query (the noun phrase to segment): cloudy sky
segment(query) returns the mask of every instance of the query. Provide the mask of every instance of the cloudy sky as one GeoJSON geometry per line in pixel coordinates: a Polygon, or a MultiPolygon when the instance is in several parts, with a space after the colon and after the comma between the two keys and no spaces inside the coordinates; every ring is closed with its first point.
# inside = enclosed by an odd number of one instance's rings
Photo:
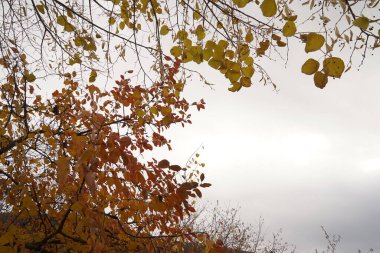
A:
{"type": "Polygon", "coordinates": [[[188,85],[187,94],[188,99],[204,98],[207,104],[205,111],[193,114],[193,124],[184,128],[174,128],[169,133],[172,139],[175,151],[166,155],[184,165],[188,158],[200,145],[204,145],[200,158],[206,165],[205,172],[207,180],[213,184],[205,193],[204,199],[228,205],[241,205],[241,217],[246,221],[255,224],[261,215],[265,220],[265,230],[268,237],[282,227],[284,240],[296,245],[299,252],[313,252],[324,249],[327,244],[321,226],[330,233],[340,235],[342,239],[337,252],[358,252],[358,248],[366,252],[371,248],[380,253],[380,203],[379,198],[380,182],[380,91],[378,71],[378,54],[367,58],[359,71],[355,68],[345,74],[341,80],[330,81],[324,91],[314,87],[312,78],[299,73],[304,58],[293,54],[287,67],[281,62],[264,63],[280,90],[276,93],[272,87],[257,84],[238,93],[227,92],[227,81],[217,72],[208,72],[207,77],[217,84],[214,91],[204,86],[196,78],[188,85]]]}

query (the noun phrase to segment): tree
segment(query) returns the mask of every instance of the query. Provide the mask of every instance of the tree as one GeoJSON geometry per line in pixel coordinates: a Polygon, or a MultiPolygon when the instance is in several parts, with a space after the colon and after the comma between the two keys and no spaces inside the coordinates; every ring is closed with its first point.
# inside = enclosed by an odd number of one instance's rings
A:
{"type": "Polygon", "coordinates": [[[359,50],[363,61],[368,52],[379,47],[379,18],[369,14],[378,8],[379,0],[356,1],[342,0],[306,1],[303,5],[291,0],[176,1],[138,0],[87,1],[33,0],[3,0],[1,4],[0,48],[1,52],[0,97],[0,197],[2,215],[0,245],[2,251],[125,251],[180,250],[179,241],[193,238],[194,232],[180,226],[184,215],[194,211],[192,200],[202,195],[199,188],[209,186],[202,175],[189,178],[182,168],[164,159],[145,160],[142,156],[146,151],[162,146],[171,147],[162,132],[174,124],[190,124],[188,110],[191,105],[199,110],[204,108],[204,102],[189,103],[180,95],[191,74],[198,74],[187,63],[205,63],[225,76],[231,84],[230,91],[237,91],[244,87],[250,87],[256,75],[265,83],[272,83],[270,76],[260,64],[261,59],[286,56],[291,40],[305,42],[305,52],[313,55],[302,67],[302,73],[313,75],[315,84],[322,89],[330,77],[338,78],[351,67],[359,50]],[[44,96],[44,77],[59,77],[64,87],[44,96]],[[115,65],[122,61],[130,65],[124,68],[126,77],[114,78],[115,65]],[[108,78],[119,79],[113,87],[105,86],[97,77],[101,74],[108,78]],[[345,60],[338,56],[339,50],[351,46],[351,53],[345,60]],[[311,24],[302,31],[302,23],[311,24]]]}
{"type": "Polygon", "coordinates": [[[177,241],[192,237],[193,233],[187,228],[182,228],[178,225],[184,215],[194,211],[191,200],[201,194],[199,188],[210,186],[201,182],[204,178],[191,178],[182,177],[186,169],[170,163],[164,159],[158,162],[154,159],[146,161],[140,158],[141,154],[156,147],[167,146],[170,150],[170,144],[162,132],[174,124],[190,124],[188,109],[192,106],[204,108],[203,102],[190,104],[181,96],[182,86],[175,77],[179,67],[179,60],[172,66],[166,63],[167,74],[165,83],[156,82],[148,87],[133,84],[122,77],[110,91],[102,91],[95,85],[81,85],[73,79],[77,73],[66,74],[63,88],[54,92],[51,97],[46,99],[35,93],[36,86],[28,73],[25,57],[16,53],[8,56],[16,61],[8,64],[9,75],[0,87],[2,108],[0,116],[1,131],[0,162],[1,212],[3,220],[0,224],[0,252],[23,252],[27,250],[42,252],[98,252],[131,251],[148,252],[164,248],[174,252],[177,241]]]}
{"type": "MultiPolygon", "coordinates": [[[[38,77],[54,74],[62,76],[72,68],[86,72],[90,82],[94,82],[99,72],[112,78],[112,66],[120,60],[130,63],[136,61],[140,67],[138,73],[145,79],[165,78],[164,57],[169,55],[180,58],[182,62],[207,63],[226,77],[231,84],[230,91],[237,91],[252,84],[254,73],[265,83],[272,83],[269,75],[259,62],[263,58],[288,57],[289,45],[292,41],[297,40],[305,44],[304,49],[308,56],[301,68],[302,72],[313,77],[316,86],[323,89],[329,78],[340,78],[343,72],[350,69],[357,52],[363,61],[367,54],[380,46],[380,19],[378,9],[379,0],[307,0],[303,2],[288,0],[220,0],[216,1],[198,0],[165,1],[149,0],[130,1],[126,0],[91,1],[29,0],[4,0],[2,4],[2,21],[1,32],[2,64],[7,61],[5,52],[7,48],[13,48],[28,55],[30,71],[39,73],[38,77]]],[[[183,72],[190,72],[185,67],[183,72]]]]}
{"type": "Polygon", "coordinates": [[[268,240],[265,235],[263,229],[264,221],[261,217],[256,227],[251,224],[243,222],[239,216],[239,212],[240,208],[226,207],[222,207],[217,203],[214,205],[209,205],[198,208],[196,212],[187,217],[184,223],[195,231],[201,231],[207,234],[209,240],[202,244],[193,244],[193,247],[203,252],[207,246],[212,242],[218,242],[231,252],[241,253],[245,252],[258,253],[266,253],[270,252],[274,253],[293,252],[289,250],[290,245],[281,239],[281,231],[274,233],[272,238],[268,240]]]}

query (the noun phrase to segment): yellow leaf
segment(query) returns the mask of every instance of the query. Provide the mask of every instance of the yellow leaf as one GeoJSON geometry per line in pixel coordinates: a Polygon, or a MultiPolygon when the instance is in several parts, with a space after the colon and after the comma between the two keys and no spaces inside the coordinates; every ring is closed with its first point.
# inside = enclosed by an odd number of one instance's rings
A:
{"type": "Polygon", "coordinates": [[[282,30],[283,35],[286,37],[290,37],[294,35],[296,33],[297,29],[295,23],[292,21],[287,21],[284,26],[282,30]]]}
{"type": "Polygon", "coordinates": [[[244,87],[250,87],[252,84],[252,82],[250,78],[248,77],[242,77],[240,80],[241,85],[244,87]]]}
{"type": "Polygon", "coordinates": [[[110,25],[116,24],[115,23],[116,21],[114,17],[109,17],[108,22],[110,25]]]}
{"type": "Polygon", "coordinates": [[[35,75],[32,73],[31,74],[27,74],[26,76],[26,80],[29,82],[34,82],[36,79],[35,75]]]}
{"type": "Polygon", "coordinates": [[[244,60],[249,56],[250,50],[248,45],[247,44],[243,44],[238,48],[239,60],[244,60]]]}
{"type": "Polygon", "coordinates": [[[57,23],[62,26],[63,26],[65,31],[69,32],[73,32],[75,29],[75,27],[67,21],[67,17],[62,15],[57,17],[57,23]]]}
{"type": "Polygon", "coordinates": [[[167,35],[169,32],[169,27],[167,25],[163,25],[160,30],[160,34],[163,35],[167,35]]]}
{"type": "Polygon", "coordinates": [[[203,50],[203,59],[208,61],[211,57],[213,54],[213,50],[209,48],[207,48],[203,50]]]}
{"type": "Polygon", "coordinates": [[[243,61],[247,64],[245,65],[252,66],[253,65],[254,61],[252,57],[250,56],[248,57],[243,61]]]}
{"type": "Polygon", "coordinates": [[[218,69],[221,65],[221,61],[219,60],[217,60],[213,58],[211,58],[208,62],[209,66],[210,66],[215,69],[218,69]]]}
{"type": "Polygon", "coordinates": [[[57,19],[57,23],[62,26],[66,26],[65,25],[67,21],[66,22],[66,17],[61,15],[62,16],[58,16],[57,19]]]}
{"type": "Polygon", "coordinates": [[[170,53],[175,57],[179,57],[182,53],[182,48],[178,46],[175,46],[171,48],[170,53]]]}
{"type": "Polygon", "coordinates": [[[358,27],[364,30],[368,29],[369,25],[369,20],[368,18],[363,16],[358,18],[353,21],[353,25],[358,27]]]}
{"type": "Polygon", "coordinates": [[[125,23],[124,22],[120,22],[119,24],[119,28],[122,30],[124,30],[125,26],[125,23]]]}
{"type": "Polygon", "coordinates": [[[234,4],[235,4],[240,8],[242,8],[246,6],[250,1],[248,0],[233,0],[234,4]]]}
{"type": "Polygon", "coordinates": [[[192,61],[194,57],[193,56],[189,51],[190,50],[184,50],[182,57],[182,62],[184,63],[192,61]]]}
{"type": "Polygon", "coordinates": [[[66,176],[70,173],[70,166],[68,157],[62,156],[61,157],[60,156],[56,162],[57,164],[57,180],[59,184],[63,184],[65,181],[66,176]]]}
{"type": "Polygon", "coordinates": [[[136,115],[140,117],[143,117],[145,115],[145,111],[143,109],[139,108],[136,110],[136,115]]]}
{"type": "Polygon", "coordinates": [[[45,6],[43,4],[40,4],[36,5],[37,10],[41,13],[44,14],[45,14],[45,6]]]}
{"type": "Polygon", "coordinates": [[[155,107],[151,107],[150,110],[151,113],[155,115],[158,115],[158,109],[155,107]]]}
{"type": "Polygon", "coordinates": [[[75,28],[72,24],[68,23],[67,22],[64,28],[65,31],[69,32],[73,32],[75,29],[75,28]]]}
{"type": "Polygon", "coordinates": [[[292,15],[294,16],[290,16],[284,17],[284,20],[291,21],[295,21],[296,20],[298,16],[296,15],[292,15]]]}
{"type": "Polygon", "coordinates": [[[225,77],[229,79],[232,83],[238,80],[239,80],[239,79],[241,76],[240,72],[239,72],[231,69],[227,71],[225,75],[225,77]]]}
{"type": "Polygon", "coordinates": [[[249,30],[246,35],[245,37],[245,41],[248,43],[249,43],[253,41],[253,35],[251,31],[252,30],[249,30]]]}
{"type": "Polygon", "coordinates": [[[246,66],[248,67],[244,67],[242,68],[242,72],[245,77],[249,77],[249,78],[253,76],[254,72],[254,68],[251,66],[246,66]]]}
{"type": "Polygon", "coordinates": [[[261,9],[264,16],[267,17],[272,17],[276,14],[277,10],[277,5],[275,0],[264,0],[260,6],[261,9]]]}
{"type": "Polygon", "coordinates": [[[227,89],[232,92],[236,92],[240,90],[242,86],[239,82],[233,82],[232,85],[233,86],[227,89]]]}
{"type": "Polygon", "coordinates": [[[326,58],[323,62],[323,68],[327,75],[333,77],[340,78],[345,68],[345,65],[342,59],[337,57],[328,57],[330,58],[326,58]]]}
{"type": "Polygon", "coordinates": [[[193,19],[195,20],[199,20],[201,17],[199,7],[199,5],[197,1],[195,10],[193,10],[193,19]]]}
{"type": "Polygon", "coordinates": [[[307,35],[307,39],[306,43],[305,50],[307,53],[319,50],[324,44],[325,43],[325,39],[322,35],[314,33],[311,33],[307,35]]]}
{"type": "Polygon", "coordinates": [[[198,25],[195,31],[196,35],[198,40],[202,40],[204,39],[206,35],[204,31],[204,29],[202,25],[198,25]]]}
{"type": "Polygon", "coordinates": [[[302,66],[302,70],[301,68],[302,73],[309,75],[311,75],[318,71],[319,65],[320,65],[319,62],[311,58],[310,57],[302,66]]]}
{"type": "Polygon", "coordinates": [[[97,76],[97,72],[95,70],[91,70],[90,77],[89,76],[89,81],[90,83],[95,82],[97,76]]]}
{"type": "Polygon", "coordinates": [[[328,81],[328,76],[324,72],[318,71],[314,74],[314,80],[315,86],[321,89],[323,89],[326,85],[328,81]]]}
{"type": "Polygon", "coordinates": [[[179,32],[178,30],[177,37],[178,39],[183,40],[187,38],[188,37],[188,33],[186,31],[182,30],[180,30],[179,32]]]}
{"type": "Polygon", "coordinates": [[[172,110],[170,106],[166,106],[168,107],[162,107],[160,110],[162,114],[162,115],[167,116],[169,116],[172,112],[172,110]]]}

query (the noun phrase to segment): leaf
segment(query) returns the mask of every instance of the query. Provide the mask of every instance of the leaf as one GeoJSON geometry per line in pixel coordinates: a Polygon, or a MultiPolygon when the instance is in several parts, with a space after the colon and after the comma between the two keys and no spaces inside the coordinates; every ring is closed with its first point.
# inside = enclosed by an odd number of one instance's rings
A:
{"type": "Polygon", "coordinates": [[[277,41],[277,45],[280,47],[285,47],[287,44],[285,42],[281,41],[277,41]]]}
{"type": "Polygon", "coordinates": [[[242,8],[246,6],[250,1],[251,0],[233,0],[234,5],[235,4],[240,8],[242,8]]]}
{"type": "Polygon", "coordinates": [[[195,20],[199,20],[201,18],[199,5],[197,1],[195,8],[195,10],[193,10],[193,19],[195,20]]]}
{"type": "Polygon", "coordinates": [[[114,25],[116,21],[114,17],[109,17],[108,22],[110,25],[114,25]]]}
{"type": "Polygon", "coordinates": [[[90,191],[91,195],[93,195],[93,197],[96,193],[95,175],[95,173],[91,171],[90,171],[86,173],[85,177],[85,181],[90,191]]]}
{"type": "Polygon", "coordinates": [[[253,40],[253,35],[251,30],[249,30],[246,35],[245,37],[245,41],[248,43],[252,42],[253,40]]]}
{"type": "Polygon", "coordinates": [[[342,59],[337,57],[328,57],[330,58],[326,58],[323,62],[323,68],[327,75],[333,77],[340,78],[345,69],[345,65],[342,59]]]}
{"type": "Polygon", "coordinates": [[[254,69],[253,66],[246,66],[248,67],[243,67],[242,70],[243,75],[250,78],[251,77],[252,77],[254,73],[254,69]]]}
{"type": "Polygon", "coordinates": [[[241,77],[240,82],[240,84],[244,87],[250,87],[252,84],[251,78],[247,77],[241,77]]]}
{"type": "Polygon", "coordinates": [[[34,82],[36,79],[35,75],[32,73],[26,75],[26,80],[29,82],[34,82]]]}
{"type": "Polygon", "coordinates": [[[205,187],[209,187],[212,185],[209,183],[204,183],[200,184],[200,187],[207,188],[205,187]]]}
{"type": "Polygon", "coordinates": [[[170,52],[174,57],[178,57],[181,56],[182,52],[182,48],[178,46],[175,46],[171,48],[170,52]]]}
{"type": "Polygon", "coordinates": [[[166,107],[161,107],[160,110],[162,114],[162,115],[167,116],[169,116],[172,112],[172,110],[170,106],[164,106],[166,107]]]}
{"type": "Polygon", "coordinates": [[[170,165],[169,161],[165,159],[164,159],[160,161],[157,166],[159,167],[157,168],[165,169],[163,168],[168,168],[170,165]]]}
{"type": "Polygon", "coordinates": [[[310,58],[302,65],[302,70],[301,68],[302,73],[306,74],[307,75],[311,75],[318,71],[319,65],[320,65],[319,62],[314,59],[310,58]]]}
{"type": "Polygon", "coordinates": [[[64,26],[65,25],[67,21],[66,22],[66,17],[61,15],[57,17],[57,22],[59,25],[64,26]]]}
{"type": "Polygon", "coordinates": [[[170,164],[169,169],[177,172],[183,169],[178,165],[171,165],[170,164]]]}
{"type": "Polygon", "coordinates": [[[368,18],[363,16],[361,17],[360,17],[354,20],[352,24],[355,26],[356,26],[364,30],[367,30],[369,26],[369,22],[370,23],[368,18]]]}
{"type": "Polygon", "coordinates": [[[287,21],[284,26],[282,30],[283,35],[286,37],[290,37],[294,35],[296,33],[297,29],[295,23],[292,21],[287,21]]]}
{"type": "Polygon", "coordinates": [[[221,61],[217,60],[213,58],[212,58],[208,61],[208,65],[215,69],[218,69],[221,65],[221,61]]]}
{"type": "Polygon", "coordinates": [[[90,84],[91,83],[95,82],[95,81],[97,77],[97,72],[95,70],[91,70],[90,76],[89,79],[90,84]]]}
{"type": "Polygon", "coordinates": [[[59,158],[56,163],[57,163],[57,180],[60,185],[64,185],[67,176],[70,172],[70,168],[69,159],[66,157],[63,156],[59,158]]]}
{"type": "Polygon", "coordinates": [[[42,14],[45,14],[45,6],[43,4],[39,4],[37,5],[36,6],[37,10],[42,14]]]}
{"type": "Polygon", "coordinates": [[[167,25],[163,25],[160,30],[160,34],[163,35],[167,35],[169,32],[170,31],[168,26],[167,25]]]}
{"type": "Polygon", "coordinates": [[[199,41],[204,39],[206,35],[204,31],[204,29],[202,25],[198,25],[195,31],[197,38],[199,41]]]}
{"type": "Polygon", "coordinates": [[[277,5],[275,0],[264,0],[260,6],[261,9],[264,16],[267,17],[272,17],[276,14],[277,10],[277,5]]]}
{"type": "Polygon", "coordinates": [[[322,35],[314,33],[309,33],[307,36],[306,47],[305,45],[305,50],[307,53],[319,50],[324,44],[325,43],[325,39],[322,35]]]}
{"type": "Polygon", "coordinates": [[[328,81],[328,75],[321,71],[317,71],[314,75],[314,80],[315,86],[321,89],[323,89],[326,85],[328,81]]]}
{"type": "Polygon", "coordinates": [[[70,32],[71,32],[75,31],[75,27],[67,21],[67,17],[63,15],[61,15],[57,17],[57,23],[62,26],[63,26],[65,31],[70,32]]]}

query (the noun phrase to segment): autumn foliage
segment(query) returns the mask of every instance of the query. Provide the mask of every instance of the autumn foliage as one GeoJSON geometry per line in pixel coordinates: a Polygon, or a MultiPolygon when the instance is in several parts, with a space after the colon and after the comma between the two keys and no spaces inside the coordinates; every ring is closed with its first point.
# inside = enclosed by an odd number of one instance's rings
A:
{"type": "Polygon", "coordinates": [[[204,108],[203,102],[190,104],[180,96],[184,85],[176,79],[180,60],[166,64],[165,82],[155,83],[148,87],[132,84],[124,76],[108,91],[102,91],[94,85],[81,85],[75,79],[76,73],[66,74],[63,89],[54,91],[51,97],[45,98],[35,93],[36,84],[28,76],[25,57],[11,52],[4,65],[12,67],[12,60],[21,57],[23,64],[19,67],[14,67],[6,81],[1,84],[1,145],[0,192],[2,220],[0,224],[0,252],[22,252],[26,250],[69,252],[128,252],[132,251],[149,252],[159,249],[175,251],[180,249],[177,241],[193,238],[192,230],[178,226],[184,216],[195,211],[191,203],[192,199],[201,195],[200,188],[210,186],[197,178],[188,179],[181,177],[186,169],[162,159],[146,161],[141,158],[144,153],[158,147],[167,146],[170,150],[170,144],[163,134],[164,130],[175,124],[191,124],[189,111],[192,106],[204,108]]]}
{"type": "MultiPolygon", "coordinates": [[[[290,0],[220,0],[204,1],[190,0],[172,1],[154,0],[62,1],[58,0],[28,1],[5,0],[1,2],[0,51],[0,252],[143,252],[182,251],[186,241],[194,239],[197,235],[182,223],[183,218],[194,211],[193,200],[202,196],[201,188],[211,186],[203,182],[204,174],[185,173],[188,168],[174,164],[162,157],[146,159],[145,154],[162,147],[172,149],[163,132],[175,124],[184,125],[191,123],[189,111],[192,106],[197,110],[204,109],[204,100],[189,104],[181,93],[195,74],[206,84],[211,84],[194,66],[199,64],[224,76],[230,91],[237,92],[258,82],[275,85],[265,67],[265,60],[282,58],[287,62],[292,41],[300,43],[304,59],[299,67],[301,73],[311,76],[317,88],[324,88],[331,78],[339,78],[353,66],[358,54],[362,63],[368,53],[380,47],[380,21],[377,10],[379,1],[317,0],[294,1],[290,0]],[[47,94],[44,84],[50,87],[63,86],[51,94],[47,94]],[[126,76],[114,75],[116,66],[121,66],[126,76]]],[[[206,244],[206,252],[222,251],[223,243],[206,240],[206,236],[199,236],[206,244]]]]}

